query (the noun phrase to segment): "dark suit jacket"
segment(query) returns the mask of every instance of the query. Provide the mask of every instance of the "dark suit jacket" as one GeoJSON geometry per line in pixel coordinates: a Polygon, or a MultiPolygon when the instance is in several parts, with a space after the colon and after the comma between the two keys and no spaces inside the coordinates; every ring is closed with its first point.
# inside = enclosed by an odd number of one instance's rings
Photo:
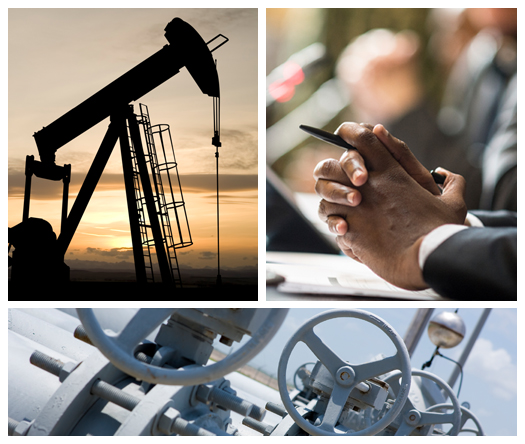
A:
{"type": "Polygon", "coordinates": [[[505,211],[496,212],[472,212],[484,222],[485,228],[477,228],[473,227],[459,232],[449,238],[430,254],[425,263],[423,271],[423,276],[426,282],[439,294],[445,297],[461,300],[517,300],[517,217],[516,213],[505,211]]]}

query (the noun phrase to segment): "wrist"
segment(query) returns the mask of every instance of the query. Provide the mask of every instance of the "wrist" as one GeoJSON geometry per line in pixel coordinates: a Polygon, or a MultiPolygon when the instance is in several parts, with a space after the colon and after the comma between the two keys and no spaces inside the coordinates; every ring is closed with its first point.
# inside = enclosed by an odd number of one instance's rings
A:
{"type": "Polygon", "coordinates": [[[429,287],[423,278],[423,269],[419,265],[419,251],[424,240],[426,235],[425,235],[418,238],[410,248],[411,249],[410,256],[411,274],[413,277],[413,281],[414,285],[418,290],[422,290],[429,287]]]}
{"type": "Polygon", "coordinates": [[[419,254],[420,248],[425,236],[423,235],[415,241],[409,249],[408,249],[405,261],[405,268],[407,272],[406,275],[408,284],[407,289],[416,290],[422,290],[428,288],[428,284],[424,281],[423,276],[422,269],[419,263],[419,254]]]}

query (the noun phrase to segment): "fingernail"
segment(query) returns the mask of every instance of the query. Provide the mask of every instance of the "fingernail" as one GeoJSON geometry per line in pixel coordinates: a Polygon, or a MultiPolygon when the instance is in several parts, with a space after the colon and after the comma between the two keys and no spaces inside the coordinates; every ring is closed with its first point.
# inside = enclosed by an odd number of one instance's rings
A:
{"type": "Polygon", "coordinates": [[[334,225],[335,224],[329,224],[328,228],[330,229],[328,230],[334,234],[339,235],[340,233],[340,228],[341,222],[339,222],[334,225]]]}
{"type": "Polygon", "coordinates": [[[347,195],[347,199],[350,204],[353,205],[354,203],[354,193],[348,193],[347,195]]]}
{"type": "Polygon", "coordinates": [[[336,226],[336,232],[337,232],[336,234],[340,235],[344,234],[343,227],[343,222],[339,222],[336,226]]]}
{"type": "Polygon", "coordinates": [[[360,178],[363,176],[364,172],[359,168],[358,168],[354,171],[353,176],[354,185],[356,182],[360,182],[360,178]]]}

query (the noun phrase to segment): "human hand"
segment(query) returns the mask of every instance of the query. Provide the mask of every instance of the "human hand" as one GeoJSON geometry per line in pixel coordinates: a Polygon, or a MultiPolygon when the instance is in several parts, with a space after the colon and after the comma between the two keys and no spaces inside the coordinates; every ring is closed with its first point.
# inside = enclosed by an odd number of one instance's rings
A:
{"type": "Polygon", "coordinates": [[[423,88],[417,63],[420,45],[419,38],[414,32],[406,30],[396,33],[386,29],[373,29],[356,38],[345,50],[340,57],[337,66],[337,76],[347,88],[352,101],[352,108],[359,120],[374,122],[390,122],[399,118],[405,114],[419,102],[423,95],[423,88]]]}
{"type": "MultiPolygon", "coordinates": [[[[343,205],[356,206],[361,202],[361,195],[358,188],[366,182],[368,174],[364,160],[357,150],[347,150],[341,157],[339,162],[334,159],[327,159],[319,163],[314,170],[315,188],[316,193],[327,201],[343,205]]],[[[416,158],[405,143],[391,135],[381,124],[374,126],[362,123],[361,126],[372,131],[410,176],[424,188],[433,194],[440,196],[441,192],[430,173],[416,158]]],[[[330,215],[327,220],[328,227],[331,232],[338,235],[344,235],[348,228],[345,219],[336,215],[330,215]]],[[[335,133],[339,135],[339,131],[346,125],[342,124],[335,133]]]]}
{"type": "MultiPolygon", "coordinates": [[[[328,224],[329,216],[336,215],[345,219],[349,227],[346,233],[337,237],[337,243],[345,254],[366,264],[377,274],[395,285],[409,289],[419,289],[426,288],[418,262],[419,246],[424,236],[437,227],[448,223],[461,224],[465,221],[466,208],[463,198],[465,183],[464,178],[442,169],[438,171],[446,177],[442,195],[427,171],[415,160],[406,146],[391,136],[381,127],[370,129],[354,123],[345,123],[338,129],[338,134],[349,143],[355,146],[367,164],[368,180],[359,188],[361,200],[358,206],[352,207],[323,199],[319,206],[319,217],[328,224]],[[405,169],[401,162],[410,168],[405,169]],[[383,142],[387,142],[389,149],[383,142]]],[[[333,195],[341,191],[340,187],[333,195]]]]}

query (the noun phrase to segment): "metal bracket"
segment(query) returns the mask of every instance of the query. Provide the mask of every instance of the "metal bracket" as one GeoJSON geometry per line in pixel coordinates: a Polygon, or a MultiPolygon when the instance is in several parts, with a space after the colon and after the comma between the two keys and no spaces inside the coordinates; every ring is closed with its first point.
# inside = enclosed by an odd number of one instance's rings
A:
{"type": "Polygon", "coordinates": [[[214,48],[209,51],[212,52],[222,46],[230,40],[225,36],[221,34],[216,35],[214,38],[207,42],[206,41],[206,45],[208,45],[219,37],[223,37],[225,40],[214,48]]]}

